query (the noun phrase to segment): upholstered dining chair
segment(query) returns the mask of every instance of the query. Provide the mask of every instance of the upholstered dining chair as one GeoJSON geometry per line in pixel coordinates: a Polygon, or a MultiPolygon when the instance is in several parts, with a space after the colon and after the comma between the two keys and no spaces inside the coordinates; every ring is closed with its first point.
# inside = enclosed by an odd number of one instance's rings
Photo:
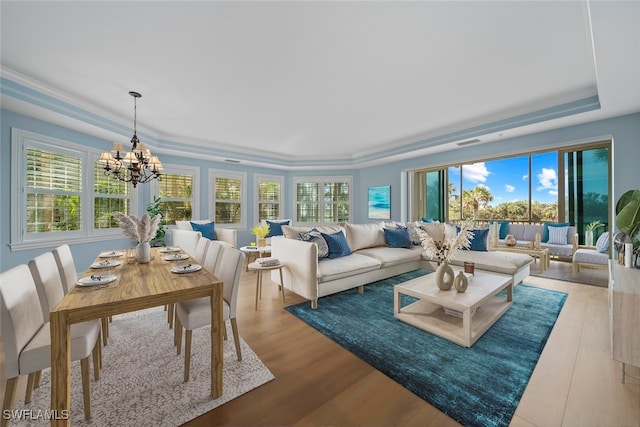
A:
{"type": "MultiPolygon", "coordinates": [[[[78,276],[74,260],[70,248],[68,244],[64,244],[59,246],[52,251],[56,262],[62,283],[64,294],[66,294],[74,285],[78,281],[78,276]]],[[[106,318],[101,319],[102,325],[102,341],[104,346],[106,346],[108,342],[109,328],[108,330],[110,318],[106,318]]]]}
{"type": "Polygon", "coordinates": [[[212,242],[209,238],[202,237],[199,239],[193,254],[191,254],[195,261],[199,263],[203,263],[210,243],[212,242]]]}
{"type": "MultiPolygon", "coordinates": [[[[46,252],[30,260],[28,264],[36,287],[41,306],[42,316],[45,321],[49,321],[49,313],[63,298],[65,294],[60,274],[54,256],[52,252],[46,252]]],[[[99,338],[101,334],[101,323],[98,319],[71,325],[72,334],[74,329],[81,329],[81,330],[97,328],[99,338]]],[[[93,352],[94,370],[94,376],[97,381],[99,378],[99,370],[101,366],[101,346],[99,342],[93,352]]]]}
{"type": "MultiPolygon", "coordinates": [[[[43,318],[39,295],[32,275],[27,265],[22,264],[0,274],[0,294],[2,302],[0,306],[0,319],[5,355],[6,383],[3,404],[3,414],[11,409],[19,376],[28,374],[25,403],[30,403],[35,374],[43,369],[51,366],[51,343],[49,322],[43,318]]],[[[82,383],[85,419],[91,418],[89,355],[99,346],[99,337],[100,329],[88,322],[71,329],[71,361],[81,360],[82,383]]],[[[9,423],[7,417],[0,417],[0,423],[3,427],[9,423]]]]}
{"type": "MultiPolygon", "coordinates": [[[[236,312],[237,298],[241,275],[244,265],[245,254],[234,248],[223,247],[217,264],[217,268],[214,272],[215,276],[223,281],[223,321],[230,320],[232,328],[238,361],[242,360],[239,336],[236,319],[236,312]]],[[[185,348],[184,381],[189,382],[192,330],[211,324],[211,312],[210,299],[205,297],[176,303],[176,322],[178,354],[180,353],[182,330],[183,326],[185,330],[185,348]]]]}

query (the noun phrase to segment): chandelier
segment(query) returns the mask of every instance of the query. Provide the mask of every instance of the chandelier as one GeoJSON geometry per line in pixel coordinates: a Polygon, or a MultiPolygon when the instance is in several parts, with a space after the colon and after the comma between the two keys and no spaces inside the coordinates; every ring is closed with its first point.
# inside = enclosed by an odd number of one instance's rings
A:
{"type": "Polygon", "coordinates": [[[134,188],[140,183],[146,183],[154,179],[161,180],[161,172],[164,168],[157,156],[152,156],[149,150],[138,140],[136,127],[137,125],[137,107],[136,100],[142,96],[139,92],[130,91],[129,93],[134,99],[134,132],[131,141],[132,147],[130,151],[126,151],[121,143],[115,142],[111,152],[103,152],[99,158],[99,162],[104,165],[104,174],[118,180],[126,182],[131,182],[134,188]]]}

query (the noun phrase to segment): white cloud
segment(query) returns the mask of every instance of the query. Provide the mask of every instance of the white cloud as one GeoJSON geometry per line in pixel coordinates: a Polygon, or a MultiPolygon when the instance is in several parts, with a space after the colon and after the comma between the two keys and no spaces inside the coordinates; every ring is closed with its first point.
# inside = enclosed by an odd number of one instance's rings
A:
{"type": "Polygon", "coordinates": [[[462,166],[463,172],[463,177],[468,180],[475,183],[486,182],[487,177],[490,173],[486,167],[484,162],[480,162],[474,164],[462,166]]]}
{"type": "Polygon", "coordinates": [[[477,187],[481,187],[484,188],[489,191],[491,190],[490,187],[486,186],[488,185],[482,184],[478,184],[477,187]]]}
{"type": "Polygon", "coordinates": [[[528,180],[529,177],[528,174],[526,174],[522,176],[522,180],[528,180]]]}
{"type": "Polygon", "coordinates": [[[537,187],[537,191],[543,191],[548,190],[557,191],[557,187],[558,183],[556,171],[554,169],[542,168],[542,172],[537,174],[537,177],[540,185],[537,187]]]}
{"type": "Polygon", "coordinates": [[[550,190],[549,193],[549,195],[553,196],[557,196],[558,195],[558,191],[556,190],[550,190]]]}
{"type": "Polygon", "coordinates": [[[513,185],[507,184],[505,186],[505,191],[509,192],[510,193],[514,192],[515,191],[515,187],[513,185]]]}

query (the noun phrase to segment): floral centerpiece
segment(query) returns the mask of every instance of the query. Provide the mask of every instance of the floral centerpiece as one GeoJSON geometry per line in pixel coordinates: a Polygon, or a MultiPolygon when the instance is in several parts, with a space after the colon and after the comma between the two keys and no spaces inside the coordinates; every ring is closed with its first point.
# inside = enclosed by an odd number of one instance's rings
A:
{"type": "Polygon", "coordinates": [[[256,235],[257,241],[258,246],[261,247],[265,246],[265,239],[269,232],[269,225],[260,223],[255,226],[251,228],[251,232],[255,235],[256,235]]]}
{"type": "Polygon", "coordinates": [[[150,253],[150,241],[155,238],[162,217],[159,213],[152,218],[146,212],[140,219],[133,215],[126,215],[117,211],[114,215],[120,222],[120,227],[126,236],[138,242],[137,250],[138,262],[149,262],[151,258],[150,253]]]}

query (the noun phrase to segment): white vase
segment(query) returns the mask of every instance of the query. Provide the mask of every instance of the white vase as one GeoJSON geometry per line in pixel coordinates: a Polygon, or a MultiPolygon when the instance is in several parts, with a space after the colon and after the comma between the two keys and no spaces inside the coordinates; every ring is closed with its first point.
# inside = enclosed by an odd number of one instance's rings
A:
{"type": "Polygon", "coordinates": [[[148,242],[141,242],[136,246],[137,258],[138,262],[142,263],[146,263],[150,262],[151,258],[151,254],[150,243],[148,242]]]}
{"type": "Polygon", "coordinates": [[[593,234],[593,230],[586,230],[585,233],[585,245],[589,246],[593,246],[593,240],[594,236],[593,234]]]}

